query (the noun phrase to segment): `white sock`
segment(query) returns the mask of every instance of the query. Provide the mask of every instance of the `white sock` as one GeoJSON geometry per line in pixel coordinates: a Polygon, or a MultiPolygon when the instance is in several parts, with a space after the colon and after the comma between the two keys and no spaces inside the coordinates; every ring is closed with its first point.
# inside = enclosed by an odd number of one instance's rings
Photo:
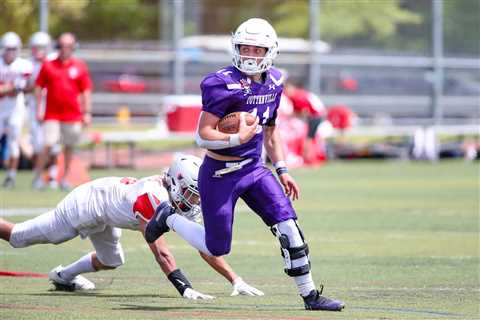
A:
{"type": "MultiPolygon", "coordinates": [[[[281,233],[287,235],[290,243],[290,247],[298,247],[304,244],[303,240],[294,221],[292,220],[288,220],[279,223],[278,228],[281,233]]],[[[309,273],[301,276],[297,276],[293,278],[297,286],[298,291],[300,295],[304,297],[308,295],[312,290],[316,289],[311,273],[310,271],[309,273]]],[[[308,261],[307,257],[303,257],[299,259],[292,260],[292,266],[293,268],[301,266],[308,264],[308,261]]]]}
{"type": "Polygon", "coordinates": [[[79,274],[84,273],[90,272],[94,272],[95,270],[92,264],[92,258],[91,260],[92,253],[89,253],[84,256],[78,260],[71,264],[65,267],[60,273],[60,275],[64,280],[69,281],[79,274]]]}
{"type": "Polygon", "coordinates": [[[9,169],[7,172],[7,177],[12,178],[10,179],[15,179],[17,171],[14,169],[9,169]]]}
{"type": "Polygon", "coordinates": [[[312,278],[311,272],[308,272],[310,273],[301,276],[293,277],[297,286],[298,291],[301,296],[304,297],[308,296],[312,290],[315,290],[316,288],[312,278]]]}
{"type": "Polygon", "coordinates": [[[205,231],[204,227],[199,224],[189,220],[186,218],[178,214],[173,214],[168,217],[167,218],[166,222],[169,227],[192,246],[198,250],[208,255],[212,255],[207,248],[205,240],[205,231]]]}
{"type": "Polygon", "coordinates": [[[40,179],[41,179],[41,172],[40,172],[35,169],[33,171],[34,175],[34,179],[33,179],[34,181],[40,179]]]}
{"type": "Polygon", "coordinates": [[[58,172],[58,168],[56,164],[55,164],[51,166],[50,167],[48,171],[49,171],[49,178],[52,180],[56,180],[57,178],[58,172]]]}

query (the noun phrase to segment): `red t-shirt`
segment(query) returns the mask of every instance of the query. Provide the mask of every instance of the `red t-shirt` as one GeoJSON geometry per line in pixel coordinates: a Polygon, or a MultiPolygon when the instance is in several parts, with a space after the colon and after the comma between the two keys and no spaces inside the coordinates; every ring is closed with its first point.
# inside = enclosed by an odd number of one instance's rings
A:
{"type": "Polygon", "coordinates": [[[36,85],[47,89],[47,99],[44,120],[56,120],[64,122],[77,122],[82,120],[83,114],[78,99],[79,94],[87,90],[91,89],[92,85],[87,66],[82,60],[72,58],[64,62],[58,59],[44,62],[36,81],[36,85]]]}
{"type": "Polygon", "coordinates": [[[325,115],[325,108],[321,100],[317,96],[310,92],[306,90],[298,88],[295,88],[290,94],[286,94],[286,92],[284,92],[291,101],[294,108],[294,112],[299,113],[306,114],[310,116],[317,117],[325,115]]]}

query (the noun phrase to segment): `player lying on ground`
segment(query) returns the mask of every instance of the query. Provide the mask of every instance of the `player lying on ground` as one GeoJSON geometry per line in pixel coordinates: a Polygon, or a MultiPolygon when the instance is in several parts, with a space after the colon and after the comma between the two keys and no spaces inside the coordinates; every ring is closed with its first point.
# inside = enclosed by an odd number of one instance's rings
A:
{"type": "Polygon", "coordinates": [[[310,269],[309,249],[298,223],[295,211],[289,198],[298,199],[299,187],[288,172],[276,126],[277,111],[283,85],[283,75],[271,66],[278,50],[276,32],[268,22],[262,19],[250,19],[240,25],[232,37],[233,65],[206,76],[201,85],[203,107],[199,122],[196,141],[199,146],[208,149],[198,175],[202,211],[205,228],[201,230],[195,226],[188,230],[188,222],[183,228],[172,224],[171,212],[166,204],[159,207],[155,218],[150,221],[146,234],[147,241],[151,241],[168,229],[167,225],[179,233],[186,230],[182,236],[204,253],[216,256],[221,256],[229,253],[231,248],[233,217],[236,201],[241,197],[245,202],[264,222],[279,240],[286,274],[292,277],[304,302],[305,308],[309,310],[320,310],[339,311],[344,308],[344,302],[321,296],[322,290],[317,290],[310,269]],[[238,133],[229,134],[218,130],[221,119],[235,112],[246,112],[257,116],[257,120],[248,126],[244,117],[240,117],[240,124],[238,133]],[[264,166],[261,160],[262,146],[274,164],[278,177],[278,181],[269,169],[264,166]]]}
{"type": "MultiPolygon", "coordinates": [[[[174,161],[164,176],[154,176],[141,179],[112,177],[101,178],[77,187],[60,202],[55,209],[16,225],[0,218],[0,238],[7,240],[15,249],[43,243],[59,244],[79,235],[83,238],[88,237],[96,250],[65,267],[59,266],[49,272],[49,278],[57,288],[65,290],[86,290],[95,289],[95,284],[79,274],[117,268],[124,263],[124,254],[120,242],[121,228],[139,230],[144,234],[147,222],[153,215],[158,205],[172,202],[177,212],[194,220],[199,217],[197,178],[200,159],[192,156],[179,156],[174,161]]],[[[176,266],[176,262],[163,237],[148,245],[149,246],[163,272],[183,297],[190,299],[209,299],[214,298],[194,290],[184,274],[176,266]]],[[[232,283],[233,287],[232,295],[264,295],[261,291],[247,284],[234,272],[224,259],[213,257],[200,253],[203,259],[214,269],[232,283]]]]}

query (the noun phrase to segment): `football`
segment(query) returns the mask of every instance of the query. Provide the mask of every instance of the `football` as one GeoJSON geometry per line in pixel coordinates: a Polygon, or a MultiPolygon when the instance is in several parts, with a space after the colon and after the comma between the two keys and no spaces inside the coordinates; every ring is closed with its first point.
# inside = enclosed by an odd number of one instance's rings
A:
{"type": "Polygon", "coordinates": [[[247,125],[251,125],[255,122],[256,118],[254,116],[247,112],[235,112],[228,114],[219,120],[218,124],[217,125],[217,129],[221,132],[231,134],[238,133],[239,129],[240,118],[240,114],[243,113],[245,114],[245,118],[246,122],[247,125]]]}

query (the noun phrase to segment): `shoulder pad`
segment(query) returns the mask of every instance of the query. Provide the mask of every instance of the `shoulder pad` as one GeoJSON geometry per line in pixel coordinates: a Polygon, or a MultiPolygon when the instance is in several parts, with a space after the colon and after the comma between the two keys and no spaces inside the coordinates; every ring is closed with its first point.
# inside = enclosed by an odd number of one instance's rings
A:
{"type": "Polygon", "coordinates": [[[269,71],[269,75],[271,80],[274,84],[278,86],[283,85],[284,79],[284,75],[277,69],[273,67],[271,67],[269,71]]]}
{"type": "Polygon", "coordinates": [[[219,70],[215,73],[210,74],[205,77],[202,83],[202,87],[217,86],[225,86],[229,90],[242,89],[242,88],[236,76],[237,74],[236,69],[231,67],[227,67],[219,70]]]}

